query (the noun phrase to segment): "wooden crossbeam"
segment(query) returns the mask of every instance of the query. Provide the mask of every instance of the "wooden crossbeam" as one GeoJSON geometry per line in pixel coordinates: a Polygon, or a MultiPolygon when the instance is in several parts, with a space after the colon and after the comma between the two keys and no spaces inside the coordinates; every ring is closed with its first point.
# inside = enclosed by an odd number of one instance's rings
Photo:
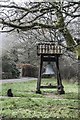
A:
{"type": "Polygon", "coordinates": [[[57,86],[49,85],[47,86],[40,86],[40,88],[57,88],[57,86]]]}

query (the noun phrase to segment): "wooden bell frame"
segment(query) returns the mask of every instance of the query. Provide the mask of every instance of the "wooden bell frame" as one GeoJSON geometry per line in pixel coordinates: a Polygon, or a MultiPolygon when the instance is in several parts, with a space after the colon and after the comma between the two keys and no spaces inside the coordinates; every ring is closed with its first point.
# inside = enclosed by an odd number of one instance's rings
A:
{"type": "Polygon", "coordinates": [[[59,68],[59,58],[62,54],[62,47],[61,46],[56,44],[52,42],[45,42],[41,43],[38,43],[37,46],[37,55],[40,56],[40,65],[38,77],[37,84],[37,89],[36,93],[42,94],[41,93],[40,89],[43,88],[57,88],[59,94],[64,94],[65,93],[64,88],[62,84],[62,81],[59,68]],[[48,86],[41,86],[41,78],[42,70],[43,62],[55,62],[56,63],[57,73],[57,86],[52,86],[54,85],[48,86]]]}

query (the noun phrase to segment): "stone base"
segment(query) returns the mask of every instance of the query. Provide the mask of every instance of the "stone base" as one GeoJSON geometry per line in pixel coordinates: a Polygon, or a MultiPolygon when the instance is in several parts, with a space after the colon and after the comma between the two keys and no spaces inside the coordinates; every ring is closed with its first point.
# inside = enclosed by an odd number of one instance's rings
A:
{"type": "Polygon", "coordinates": [[[64,94],[65,94],[65,91],[63,90],[58,90],[58,94],[61,94],[59,95],[64,94]]]}
{"type": "Polygon", "coordinates": [[[37,89],[36,94],[41,94],[41,92],[42,91],[38,90],[37,89]]]}
{"type": "Polygon", "coordinates": [[[59,85],[58,88],[58,94],[65,94],[64,87],[63,85],[59,85]]]}

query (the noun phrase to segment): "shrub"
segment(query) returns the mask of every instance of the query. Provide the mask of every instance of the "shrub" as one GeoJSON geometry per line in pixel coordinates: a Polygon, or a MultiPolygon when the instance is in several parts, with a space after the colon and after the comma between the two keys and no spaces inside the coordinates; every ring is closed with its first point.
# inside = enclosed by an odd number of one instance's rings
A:
{"type": "Polygon", "coordinates": [[[34,66],[30,64],[17,64],[17,67],[22,69],[22,76],[25,77],[37,77],[38,75],[38,67],[34,66]]]}
{"type": "Polygon", "coordinates": [[[14,78],[18,78],[20,73],[18,69],[17,70],[16,65],[14,61],[10,59],[7,55],[6,55],[2,57],[2,79],[7,79],[5,78],[9,79],[14,78]]]}

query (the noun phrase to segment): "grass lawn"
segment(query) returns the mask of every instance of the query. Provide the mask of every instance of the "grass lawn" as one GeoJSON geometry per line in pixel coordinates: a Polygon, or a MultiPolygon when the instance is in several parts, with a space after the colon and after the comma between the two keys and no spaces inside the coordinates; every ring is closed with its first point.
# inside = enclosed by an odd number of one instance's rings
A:
{"type": "MultiPolygon", "coordinates": [[[[36,94],[36,82],[35,80],[33,81],[17,83],[7,83],[2,85],[2,90],[0,93],[0,95],[5,96],[5,97],[0,98],[0,104],[1,108],[0,112],[0,116],[2,116],[3,120],[11,120],[13,117],[13,120],[20,120],[18,119],[24,120],[22,119],[29,120],[37,120],[37,119],[41,120],[45,119],[43,120],[80,120],[79,115],[80,109],[79,105],[80,101],[78,98],[78,87],[79,85],[73,83],[69,83],[65,81],[63,82],[65,93],[66,94],[60,95],[57,94],[57,89],[41,89],[42,93],[43,94],[36,94]],[[14,97],[10,98],[6,96],[7,91],[10,87],[13,91],[14,97]]],[[[47,85],[50,83],[56,84],[56,80],[50,79],[46,79],[42,80],[42,82],[43,85],[47,85]]]]}

